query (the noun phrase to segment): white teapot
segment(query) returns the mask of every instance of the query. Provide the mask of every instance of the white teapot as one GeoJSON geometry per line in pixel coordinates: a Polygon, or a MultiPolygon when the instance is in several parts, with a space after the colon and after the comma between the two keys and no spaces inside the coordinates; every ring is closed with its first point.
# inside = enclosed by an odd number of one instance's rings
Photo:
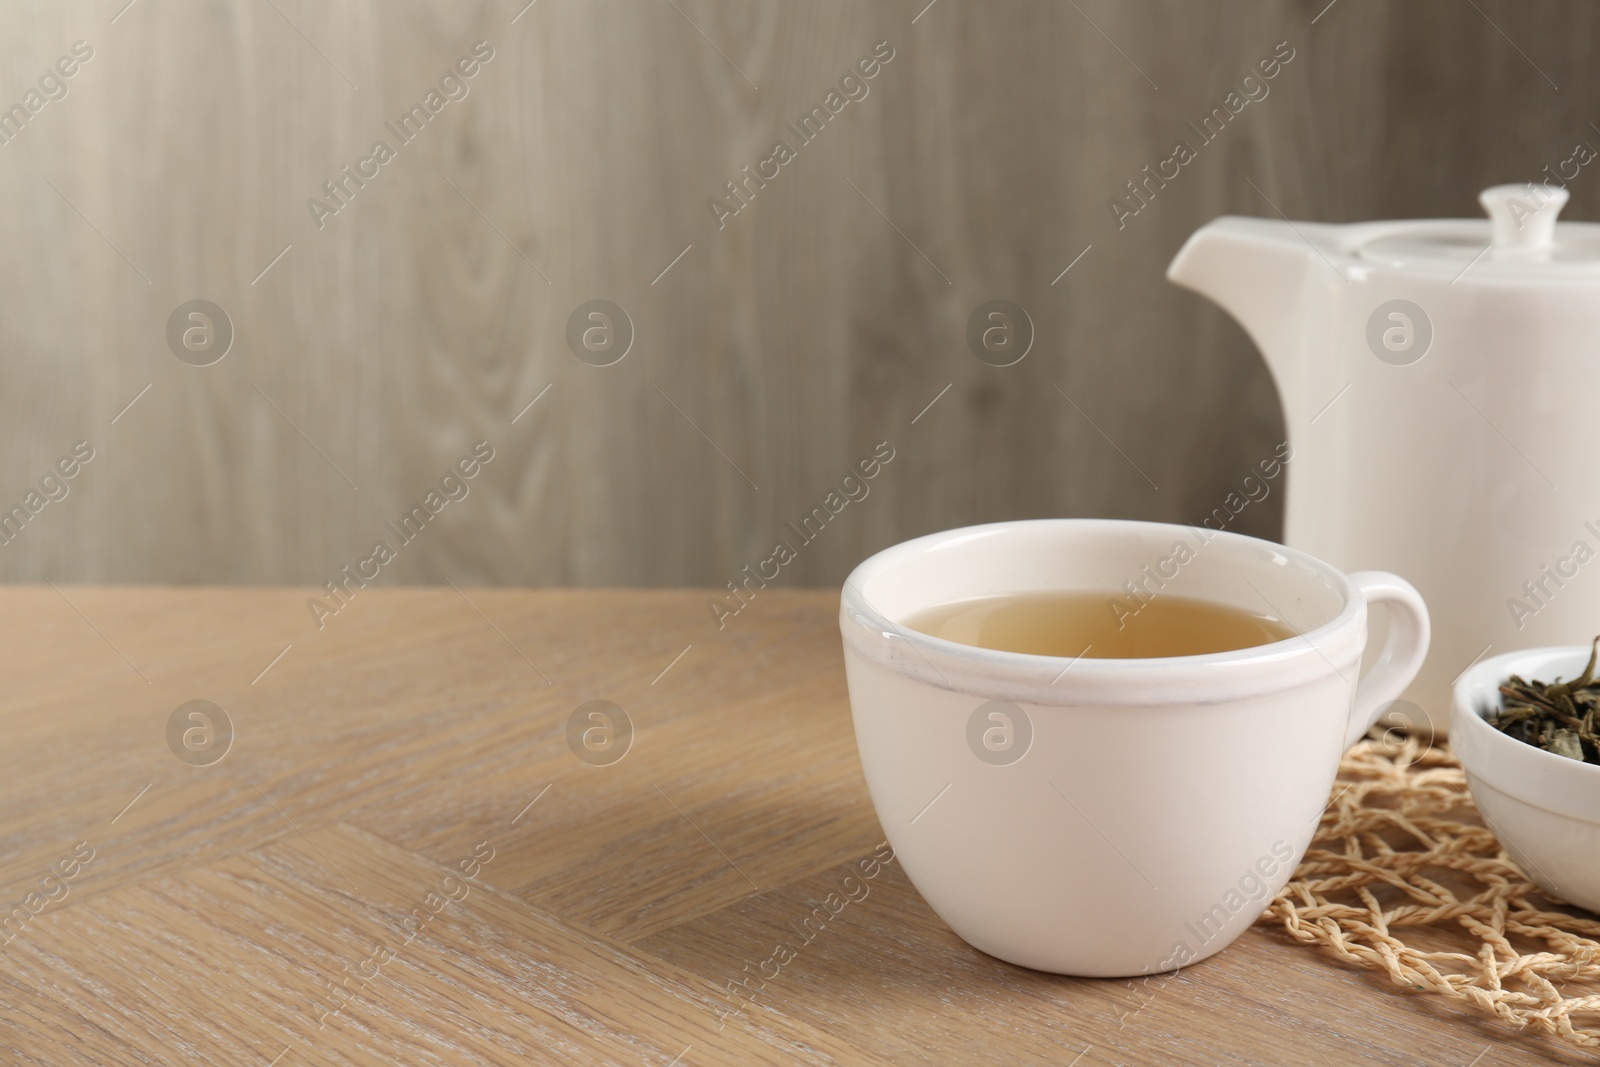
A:
{"type": "Polygon", "coordinates": [[[1170,265],[1167,278],[1213,299],[1243,325],[1266,359],[1283,403],[1290,452],[1284,542],[1346,570],[1383,569],[1401,573],[1421,591],[1434,617],[1433,645],[1427,663],[1405,696],[1422,714],[1397,703],[1390,720],[1445,732],[1452,680],[1477,659],[1522,647],[1587,644],[1600,630],[1600,421],[1588,418],[1600,398],[1600,224],[1555,221],[1569,194],[1557,185],[1499,185],[1480,194],[1489,220],[1394,221],[1336,225],[1235,217],[1218,218],[1192,235],[1170,265]]]}

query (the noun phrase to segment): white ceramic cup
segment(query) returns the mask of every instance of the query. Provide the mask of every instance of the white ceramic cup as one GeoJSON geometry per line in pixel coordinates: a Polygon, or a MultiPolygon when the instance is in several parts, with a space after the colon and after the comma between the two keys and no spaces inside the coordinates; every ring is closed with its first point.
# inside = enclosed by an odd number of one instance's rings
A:
{"type": "Polygon", "coordinates": [[[1287,881],[1309,843],[1343,754],[1410,683],[1426,653],[1431,625],[1420,595],[1404,580],[1383,572],[1344,573],[1306,554],[1258,539],[1194,527],[1117,520],[1063,519],[1002,523],[931,534],[882,551],[858,566],[844,585],[840,619],[849,692],[860,758],[879,822],[908,876],[938,915],[972,946],[1014,964],[1064,974],[1118,978],[1173,969],[1216,953],[1248,927],[1287,881]],[[1199,656],[1139,659],[1059,658],[983,649],[912,632],[904,621],[930,608],[976,598],[1041,591],[1102,591],[1128,608],[1151,597],[1185,596],[1275,615],[1298,632],[1293,638],[1247,649],[1199,656]],[[1386,646],[1360,681],[1369,603],[1384,603],[1393,617],[1386,646]]]}

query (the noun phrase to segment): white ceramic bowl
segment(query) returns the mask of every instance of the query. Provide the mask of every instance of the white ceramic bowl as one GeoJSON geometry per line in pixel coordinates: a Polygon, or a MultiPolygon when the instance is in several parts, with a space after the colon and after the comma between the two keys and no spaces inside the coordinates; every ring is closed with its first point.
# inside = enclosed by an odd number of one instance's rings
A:
{"type": "Polygon", "coordinates": [[[1600,767],[1558,756],[1503,734],[1484,719],[1502,708],[1499,686],[1514,673],[1526,680],[1569,680],[1581,674],[1591,651],[1587,646],[1540,648],[1502,654],[1472,666],[1455,683],[1450,742],[1464,769],[1474,803],[1513,859],[1535,883],[1555,897],[1600,913],[1600,767]]]}

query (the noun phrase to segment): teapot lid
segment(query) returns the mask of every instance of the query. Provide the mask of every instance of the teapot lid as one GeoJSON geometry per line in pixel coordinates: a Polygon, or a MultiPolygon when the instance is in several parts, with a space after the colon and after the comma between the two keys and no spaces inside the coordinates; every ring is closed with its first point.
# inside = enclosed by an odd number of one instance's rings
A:
{"type": "Polygon", "coordinates": [[[1600,226],[1572,222],[1557,225],[1557,215],[1570,197],[1566,189],[1555,185],[1529,183],[1521,185],[1500,185],[1483,190],[1478,198],[1489,216],[1487,228],[1481,220],[1435,220],[1384,224],[1350,251],[1362,260],[1398,269],[1446,269],[1479,277],[1530,278],[1600,274],[1600,226]]]}

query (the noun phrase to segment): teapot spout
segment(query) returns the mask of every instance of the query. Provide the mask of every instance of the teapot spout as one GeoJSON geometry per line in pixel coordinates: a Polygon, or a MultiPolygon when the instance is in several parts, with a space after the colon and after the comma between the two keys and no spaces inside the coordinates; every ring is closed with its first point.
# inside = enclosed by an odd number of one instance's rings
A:
{"type": "MultiPolygon", "coordinates": [[[[1230,313],[1243,327],[1264,356],[1283,398],[1294,395],[1297,342],[1304,320],[1304,284],[1318,250],[1289,223],[1273,220],[1230,216],[1215,219],[1191,235],[1167,269],[1168,280],[1202,294],[1230,313]]],[[[1322,229],[1305,223],[1301,229],[1322,229]]]]}

